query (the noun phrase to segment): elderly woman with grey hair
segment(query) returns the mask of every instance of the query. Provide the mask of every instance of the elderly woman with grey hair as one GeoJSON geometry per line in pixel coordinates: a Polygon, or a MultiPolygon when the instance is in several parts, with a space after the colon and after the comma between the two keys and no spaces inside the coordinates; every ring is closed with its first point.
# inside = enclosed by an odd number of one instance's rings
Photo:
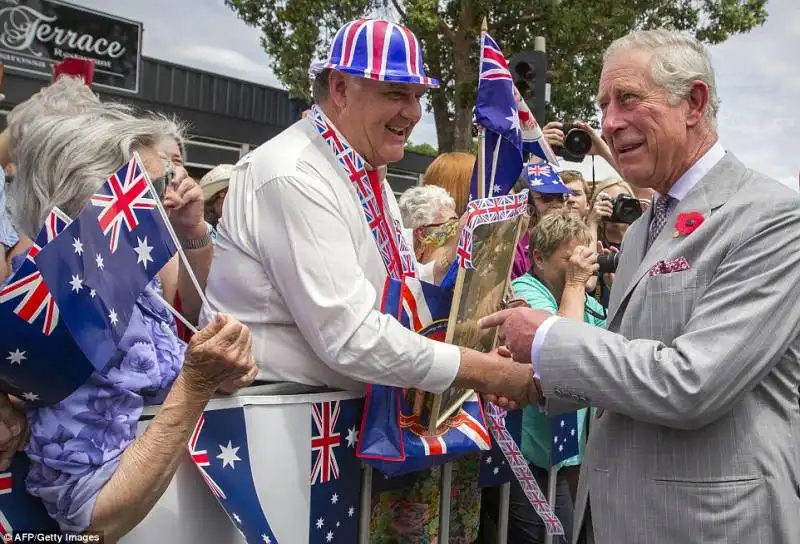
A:
{"type": "Polygon", "coordinates": [[[413,230],[414,250],[419,264],[434,266],[434,278],[438,283],[451,264],[455,254],[459,224],[459,218],[455,210],[455,200],[443,187],[433,185],[411,187],[401,195],[398,204],[400,209],[404,227],[413,230]]]}
{"type": "MultiPolygon", "coordinates": [[[[108,541],[115,541],[141,522],[166,489],[183,455],[195,425],[209,399],[224,382],[236,388],[248,384],[256,374],[249,330],[230,316],[219,315],[187,345],[177,338],[174,320],[160,298],[161,286],[157,276],[138,298],[129,325],[118,345],[118,351],[103,370],[93,373],[87,383],[56,405],[28,409],[30,439],[25,451],[32,463],[26,482],[27,491],[42,500],[48,512],[65,531],[100,531],[108,541]],[[163,404],[144,433],[137,438],[137,427],[144,405],[163,404]]],[[[140,119],[113,105],[103,105],[75,115],[44,111],[28,119],[12,149],[17,166],[13,212],[21,229],[31,238],[39,231],[48,212],[56,205],[74,218],[105,179],[137,151],[155,186],[165,188],[166,159],[154,149],[165,134],[180,133],[179,127],[165,119],[140,119]]],[[[195,211],[184,205],[173,208],[170,218],[177,231],[198,219],[203,228],[202,205],[195,211]]],[[[15,117],[9,118],[13,134],[15,117]]]]}

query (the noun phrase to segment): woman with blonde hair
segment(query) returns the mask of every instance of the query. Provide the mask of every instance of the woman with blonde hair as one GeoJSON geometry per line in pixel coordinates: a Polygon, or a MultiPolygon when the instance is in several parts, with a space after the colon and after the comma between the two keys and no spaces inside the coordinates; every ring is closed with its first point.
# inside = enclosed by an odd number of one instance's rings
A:
{"type": "Polygon", "coordinates": [[[466,211],[466,207],[469,200],[470,181],[475,161],[475,156],[469,153],[461,152],[450,152],[440,154],[428,167],[423,175],[423,185],[436,185],[442,187],[454,198],[456,206],[456,212],[460,217],[466,211]]]}

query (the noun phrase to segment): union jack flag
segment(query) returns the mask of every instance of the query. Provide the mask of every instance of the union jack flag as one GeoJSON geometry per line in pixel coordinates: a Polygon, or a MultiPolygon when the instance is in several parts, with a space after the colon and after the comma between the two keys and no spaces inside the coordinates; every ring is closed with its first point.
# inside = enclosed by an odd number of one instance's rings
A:
{"type": "Polygon", "coordinates": [[[188,447],[192,460],[197,467],[203,479],[216,498],[219,500],[223,500],[227,498],[223,490],[209,474],[205,468],[211,465],[207,451],[206,449],[200,450],[196,447],[205,423],[205,415],[201,415],[192,434],[188,447]]]}
{"type": "Polygon", "coordinates": [[[535,163],[537,164],[528,164],[528,175],[531,177],[535,177],[546,176],[551,175],[552,171],[548,164],[535,163]]]}
{"type": "Polygon", "coordinates": [[[116,252],[118,247],[121,227],[123,223],[129,232],[133,231],[140,223],[135,210],[152,210],[157,207],[157,203],[154,199],[145,197],[149,190],[146,175],[136,159],[132,158],[127,166],[112,174],[96,193],[90,197],[90,204],[102,208],[97,220],[104,235],[110,234],[109,248],[112,254],[116,252]]]}
{"type": "Polygon", "coordinates": [[[462,268],[474,268],[472,260],[472,248],[474,232],[478,226],[512,219],[521,215],[526,211],[527,205],[528,192],[524,191],[520,193],[469,201],[467,208],[467,220],[459,238],[456,252],[459,264],[462,268]]]}
{"type": "Polygon", "coordinates": [[[341,446],[341,434],[335,431],[340,412],[340,404],[338,400],[319,403],[314,403],[312,407],[312,415],[314,427],[314,433],[311,440],[312,456],[316,453],[311,473],[311,484],[323,483],[339,478],[339,469],[334,448],[341,446]]]}
{"type": "Polygon", "coordinates": [[[556,165],[560,164],[558,158],[555,154],[550,145],[544,137],[543,133],[530,109],[515,86],[513,89],[514,95],[517,105],[522,133],[522,142],[523,150],[556,165]]]}
{"type": "Polygon", "coordinates": [[[9,284],[0,291],[0,304],[25,295],[14,310],[15,314],[31,324],[45,311],[45,317],[42,327],[43,333],[48,336],[54,331],[58,324],[59,310],[35,263],[35,259],[42,247],[54,239],[72,220],[58,208],[54,208],[46,218],[45,225],[36,240],[29,249],[26,257],[27,265],[20,268],[9,284]]]}

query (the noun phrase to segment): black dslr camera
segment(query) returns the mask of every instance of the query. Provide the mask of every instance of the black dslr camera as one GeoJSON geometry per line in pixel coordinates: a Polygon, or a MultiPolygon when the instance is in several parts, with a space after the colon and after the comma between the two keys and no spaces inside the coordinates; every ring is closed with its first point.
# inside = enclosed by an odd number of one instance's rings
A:
{"type": "Polygon", "coordinates": [[[621,254],[621,253],[598,254],[597,259],[598,268],[597,275],[599,276],[608,273],[614,273],[616,272],[621,254]]]}
{"type": "Polygon", "coordinates": [[[570,162],[582,162],[591,149],[592,145],[591,137],[588,132],[576,126],[576,121],[563,122],[564,146],[553,146],[554,153],[559,156],[570,162]]]}
{"type": "Polygon", "coordinates": [[[612,222],[628,224],[632,223],[642,215],[642,211],[641,204],[638,199],[625,194],[620,194],[613,198],[601,193],[598,198],[611,201],[613,209],[611,217],[606,220],[612,222]]]}

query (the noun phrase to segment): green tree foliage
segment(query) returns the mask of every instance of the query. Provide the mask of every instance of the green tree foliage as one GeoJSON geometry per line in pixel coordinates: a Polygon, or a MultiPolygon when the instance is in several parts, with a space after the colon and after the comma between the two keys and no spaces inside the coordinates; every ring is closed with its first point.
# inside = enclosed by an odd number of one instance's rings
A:
{"type": "Polygon", "coordinates": [[[413,144],[413,142],[409,141],[405,146],[405,150],[428,156],[435,157],[438,155],[437,149],[431,145],[426,143],[420,144],[413,144]]]}
{"type": "Polygon", "coordinates": [[[442,80],[442,88],[429,92],[428,102],[434,116],[440,151],[469,150],[473,143],[472,112],[476,89],[480,26],[484,17],[488,19],[489,31],[508,57],[519,51],[532,49],[535,35],[545,36],[552,81],[552,102],[549,106],[549,118],[560,120],[567,118],[595,119],[593,100],[602,64],[602,52],[613,40],[634,29],[664,27],[690,32],[709,45],[723,42],[731,35],[748,31],[766,21],[766,0],[553,0],[504,0],[500,3],[481,0],[225,0],[241,19],[262,31],[262,45],[275,62],[275,74],[293,92],[308,97],[310,93],[307,69],[311,61],[323,58],[336,30],[345,22],[364,15],[380,15],[401,22],[413,30],[420,39],[429,74],[442,80]]]}

